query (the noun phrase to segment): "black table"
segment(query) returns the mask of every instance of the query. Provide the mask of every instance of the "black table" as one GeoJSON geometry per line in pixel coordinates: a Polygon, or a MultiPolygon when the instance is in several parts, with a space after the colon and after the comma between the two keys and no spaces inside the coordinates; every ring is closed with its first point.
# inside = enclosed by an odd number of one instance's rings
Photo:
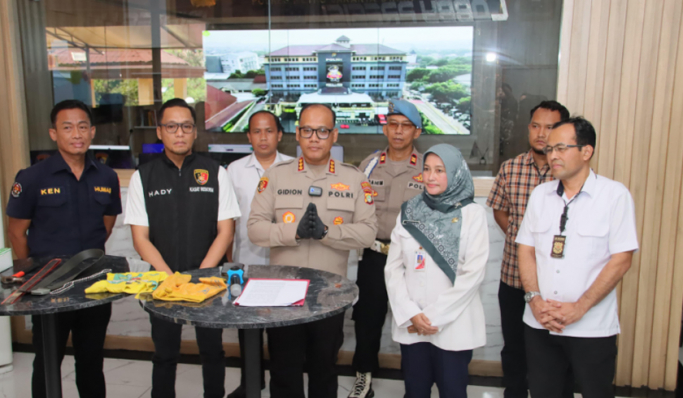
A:
{"type": "MultiPolygon", "coordinates": [[[[140,302],[144,309],[154,316],[173,323],[212,328],[236,328],[245,330],[245,371],[247,398],[260,397],[261,386],[260,375],[260,329],[280,327],[307,323],[327,318],[343,312],[352,306],[358,295],[358,289],[355,283],[339,275],[314,269],[285,266],[261,266],[254,265],[245,267],[245,276],[251,278],[300,279],[309,279],[310,283],[304,305],[300,307],[244,307],[233,306],[228,290],[200,304],[152,300],[140,302]]],[[[192,282],[197,282],[199,277],[219,276],[219,268],[190,271],[192,282]]]]}
{"type": "MultiPolygon", "coordinates": [[[[24,295],[17,303],[9,305],[0,305],[0,315],[12,316],[19,315],[40,315],[42,324],[42,336],[44,348],[44,354],[47,398],[62,398],[60,362],[58,360],[58,354],[56,326],[56,313],[67,312],[106,304],[125,297],[126,294],[103,293],[95,294],[85,294],[84,290],[96,280],[92,280],[74,284],[76,286],[58,295],[35,296],[30,294],[24,295]]],[[[98,263],[87,269],[81,277],[94,274],[104,269],[111,269],[113,273],[129,272],[128,263],[124,257],[104,256],[98,263]]],[[[14,288],[7,288],[3,286],[0,292],[0,302],[11,294],[14,288]]],[[[45,264],[52,258],[40,259],[41,264],[45,264]]],[[[9,268],[3,275],[11,275],[13,269],[9,268]]]]}

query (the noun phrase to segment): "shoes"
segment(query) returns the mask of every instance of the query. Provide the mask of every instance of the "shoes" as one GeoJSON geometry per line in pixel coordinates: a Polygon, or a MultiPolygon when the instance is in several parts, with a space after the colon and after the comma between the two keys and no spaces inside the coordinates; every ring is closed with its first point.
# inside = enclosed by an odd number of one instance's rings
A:
{"type": "Polygon", "coordinates": [[[371,383],[372,377],[370,372],[365,373],[357,372],[356,379],[349,395],[348,394],[348,398],[370,398],[374,397],[374,392],[372,389],[372,385],[371,383]]]}
{"type": "MultiPolygon", "coordinates": [[[[228,394],[226,398],[246,398],[246,388],[244,385],[240,384],[232,393],[228,394]]],[[[265,382],[262,382],[261,387],[262,390],[265,389],[265,382]]]]}

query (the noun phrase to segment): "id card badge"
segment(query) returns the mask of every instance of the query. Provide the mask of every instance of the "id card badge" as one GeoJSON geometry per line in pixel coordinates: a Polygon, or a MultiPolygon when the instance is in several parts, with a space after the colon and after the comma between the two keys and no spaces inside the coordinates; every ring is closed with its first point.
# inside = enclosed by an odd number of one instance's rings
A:
{"type": "Polygon", "coordinates": [[[555,235],[553,241],[553,245],[551,253],[551,257],[554,258],[563,258],[564,256],[564,251],[565,247],[566,237],[561,235],[555,235]]]}
{"type": "Polygon", "coordinates": [[[414,270],[417,271],[424,271],[426,267],[426,256],[424,252],[422,251],[416,251],[415,253],[414,270]]]}

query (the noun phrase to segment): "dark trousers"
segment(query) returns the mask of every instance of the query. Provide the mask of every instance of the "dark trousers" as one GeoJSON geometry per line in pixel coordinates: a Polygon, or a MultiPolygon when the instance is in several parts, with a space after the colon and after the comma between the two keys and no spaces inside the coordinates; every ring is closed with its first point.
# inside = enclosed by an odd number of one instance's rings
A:
{"type": "Polygon", "coordinates": [[[359,300],[354,307],[352,317],[355,323],[356,346],[352,364],[354,369],[359,372],[376,372],[379,368],[379,362],[378,357],[383,327],[388,309],[388,297],[385,282],[384,272],[387,256],[365,248],[362,259],[359,263],[356,283],[359,289],[359,300]]]}
{"type": "MultiPolygon", "coordinates": [[[[103,346],[112,309],[111,304],[107,304],[74,311],[56,314],[57,320],[57,342],[59,361],[60,365],[65,353],[66,343],[71,332],[74,351],[76,383],[81,398],[100,397],[106,397],[106,389],[103,371],[103,346]]],[[[42,332],[41,320],[39,316],[32,316],[33,330],[33,345],[36,353],[33,364],[32,387],[32,398],[41,398],[46,397],[42,332]]]]}
{"type": "Polygon", "coordinates": [[[614,398],[614,389],[612,383],[615,373],[615,362],[617,350],[616,341],[616,336],[597,338],[583,338],[551,335],[547,329],[535,329],[525,325],[525,336],[527,353],[530,391],[532,397],[547,398],[562,397],[567,370],[571,368],[584,398],[614,398]]]}
{"type": "MultiPolygon", "coordinates": [[[[182,325],[173,323],[150,316],[152,338],[155,348],[155,352],[152,359],[153,365],[151,398],[174,398],[177,365],[180,355],[180,349],[182,325]]],[[[225,394],[224,384],[225,372],[224,353],[222,343],[222,329],[195,327],[196,339],[199,349],[202,366],[204,398],[223,398],[225,394]]]]}
{"type": "Polygon", "coordinates": [[[299,325],[267,329],[270,360],[270,392],[272,398],[304,398],[303,372],[305,366],[309,376],[308,391],[308,396],[318,398],[336,398],[338,386],[336,364],[338,352],[343,342],[343,331],[344,313],[325,319],[299,325]]]}
{"type": "MultiPolygon", "coordinates": [[[[523,316],[526,304],[524,300],[525,290],[514,288],[500,281],[498,296],[501,315],[501,321],[504,346],[501,352],[501,357],[503,373],[504,398],[528,398],[527,361],[525,343],[525,325],[523,321],[523,316]]],[[[573,377],[570,369],[566,374],[565,390],[562,397],[567,398],[573,398],[573,377]]]]}
{"type": "MultiPolygon", "coordinates": [[[[240,329],[238,331],[238,336],[240,352],[241,385],[246,387],[245,359],[245,341],[244,330],[240,329]]],[[[261,384],[265,386],[265,370],[263,364],[263,359],[264,331],[262,328],[260,331],[259,347],[260,347],[259,357],[261,361],[260,368],[261,380],[261,384]]]]}
{"type": "Polygon", "coordinates": [[[457,398],[467,398],[468,366],[472,358],[473,350],[457,351],[444,350],[430,343],[423,342],[407,345],[401,343],[401,361],[402,371],[405,383],[406,398],[427,398],[431,397],[432,384],[436,383],[438,388],[440,397],[457,398]]]}

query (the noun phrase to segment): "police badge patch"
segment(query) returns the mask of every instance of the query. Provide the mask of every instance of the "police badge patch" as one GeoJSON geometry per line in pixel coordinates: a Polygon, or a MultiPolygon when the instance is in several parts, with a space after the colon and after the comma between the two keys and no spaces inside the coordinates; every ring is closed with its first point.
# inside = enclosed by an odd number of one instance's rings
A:
{"type": "Polygon", "coordinates": [[[266,188],[268,184],[268,180],[269,181],[267,177],[262,177],[259,181],[257,188],[257,191],[259,194],[263,192],[266,188]]]}
{"type": "Polygon", "coordinates": [[[200,169],[195,169],[194,171],[194,175],[196,182],[200,185],[205,185],[208,181],[209,177],[209,173],[208,170],[200,169]]]}
{"type": "Polygon", "coordinates": [[[15,182],[12,187],[11,191],[11,195],[15,198],[18,198],[22,192],[22,187],[20,183],[19,182],[15,182]]]}

